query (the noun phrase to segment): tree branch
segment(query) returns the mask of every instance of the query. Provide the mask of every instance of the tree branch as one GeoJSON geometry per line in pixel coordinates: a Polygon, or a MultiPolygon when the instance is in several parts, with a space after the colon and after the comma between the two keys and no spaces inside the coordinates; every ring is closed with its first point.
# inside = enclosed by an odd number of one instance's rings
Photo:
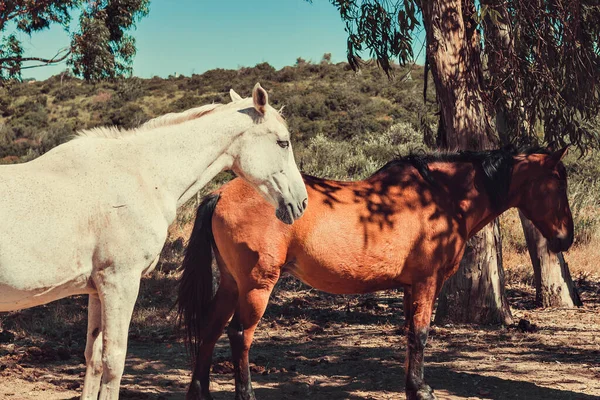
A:
{"type": "MultiPolygon", "coordinates": [[[[20,64],[24,62],[35,61],[41,62],[45,64],[39,66],[58,63],[64,61],[71,53],[71,49],[61,49],[55,56],[49,59],[42,58],[36,57],[12,57],[0,58],[0,68],[9,68],[1,65],[8,62],[17,62],[20,64]],[[59,57],[59,55],[65,51],[68,51],[64,55],[59,57]]],[[[31,67],[22,67],[21,69],[33,68],[31,67]]]]}

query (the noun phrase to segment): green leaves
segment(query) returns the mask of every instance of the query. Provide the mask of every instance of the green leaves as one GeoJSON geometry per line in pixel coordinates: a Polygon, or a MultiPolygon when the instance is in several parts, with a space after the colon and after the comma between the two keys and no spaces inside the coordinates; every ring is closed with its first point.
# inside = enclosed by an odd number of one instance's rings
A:
{"type": "Polygon", "coordinates": [[[0,82],[11,77],[20,75],[20,64],[18,61],[22,54],[23,50],[20,43],[14,34],[12,34],[2,38],[0,49],[0,60],[4,59],[4,62],[0,61],[0,82]]]}
{"type": "Polygon", "coordinates": [[[582,0],[567,2],[548,0],[537,2],[505,1],[483,1],[480,13],[484,21],[485,33],[485,51],[488,56],[490,73],[488,85],[494,91],[495,103],[504,115],[510,129],[508,140],[514,142],[557,142],[562,145],[570,142],[582,151],[600,147],[600,134],[596,124],[590,123],[600,112],[600,3],[596,0],[582,0]]]}
{"type": "Polygon", "coordinates": [[[501,18],[500,12],[486,4],[482,4],[479,9],[473,17],[477,24],[482,24],[487,17],[493,24],[498,25],[501,18]]]}
{"type": "MultiPolygon", "coordinates": [[[[60,24],[67,30],[73,31],[67,61],[75,75],[83,77],[87,80],[94,81],[128,75],[131,71],[131,65],[135,52],[135,39],[126,32],[135,27],[135,23],[148,14],[149,0],[100,0],[94,1],[72,0],[19,0],[0,4],[0,35],[9,27],[28,34],[43,30],[54,24],[60,24]],[[78,11],[81,13],[77,25],[73,26],[70,14],[78,11]]],[[[1,38],[0,57],[0,82],[9,79],[20,78],[21,69],[52,64],[67,58],[59,51],[55,58],[45,59],[34,57],[24,57],[20,43],[13,33],[1,38]],[[35,65],[23,64],[36,61],[35,65]]]]}
{"type": "Polygon", "coordinates": [[[412,35],[419,22],[417,15],[418,11],[415,0],[399,0],[395,1],[377,0],[329,0],[338,10],[342,19],[346,25],[345,29],[348,34],[347,49],[347,55],[350,65],[355,69],[359,68],[362,61],[361,54],[364,50],[368,50],[370,57],[376,59],[378,64],[388,75],[391,71],[390,59],[397,58],[401,65],[412,60],[413,55],[412,48],[412,35]]]}
{"type": "MultiPolygon", "coordinates": [[[[592,121],[600,112],[600,2],[596,0],[575,0],[571,1],[553,0],[528,1],[518,0],[483,0],[477,3],[472,1],[462,3],[461,15],[465,24],[483,34],[485,60],[487,68],[481,81],[481,90],[488,93],[484,97],[488,113],[497,115],[501,141],[519,144],[556,141],[561,144],[572,143],[581,149],[600,148],[600,133],[592,121]]],[[[338,10],[348,32],[347,52],[349,63],[355,70],[361,66],[361,53],[366,52],[389,74],[391,68],[390,59],[397,57],[400,64],[412,60],[412,36],[418,26],[421,5],[432,4],[416,0],[329,0],[338,10]]],[[[443,0],[435,0],[435,4],[441,4],[443,0]]]]}

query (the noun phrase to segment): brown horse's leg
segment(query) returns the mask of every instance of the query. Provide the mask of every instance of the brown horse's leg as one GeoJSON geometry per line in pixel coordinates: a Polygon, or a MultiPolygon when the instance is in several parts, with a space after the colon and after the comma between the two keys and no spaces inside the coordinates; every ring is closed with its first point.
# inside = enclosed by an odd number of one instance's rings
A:
{"type": "Polygon", "coordinates": [[[233,314],[237,303],[238,294],[236,282],[228,273],[226,274],[221,268],[221,282],[212,304],[207,320],[204,337],[196,355],[196,362],[191,384],[186,396],[186,400],[208,400],[212,399],[209,389],[210,378],[209,377],[214,347],[219,338],[223,332],[228,321],[233,314]]]}
{"type": "Polygon", "coordinates": [[[408,400],[434,400],[433,390],[425,383],[423,371],[424,367],[424,350],[428,336],[429,327],[435,298],[438,291],[437,282],[434,278],[426,281],[416,283],[412,285],[411,296],[411,318],[407,335],[408,343],[406,361],[406,392],[408,400]]]}
{"type": "Polygon", "coordinates": [[[411,286],[405,284],[403,291],[403,305],[404,319],[405,319],[403,327],[403,333],[408,334],[410,326],[410,322],[412,319],[412,309],[411,290],[411,286]]]}
{"type": "Polygon", "coordinates": [[[263,282],[256,282],[253,289],[244,291],[240,287],[240,292],[238,308],[228,328],[228,334],[231,346],[235,377],[236,400],[256,400],[252,386],[249,365],[249,352],[252,342],[255,330],[261,317],[262,317],[268,303],[269,297],[278,278],[278,276],[273,279],[272,277],[263,282]]]}

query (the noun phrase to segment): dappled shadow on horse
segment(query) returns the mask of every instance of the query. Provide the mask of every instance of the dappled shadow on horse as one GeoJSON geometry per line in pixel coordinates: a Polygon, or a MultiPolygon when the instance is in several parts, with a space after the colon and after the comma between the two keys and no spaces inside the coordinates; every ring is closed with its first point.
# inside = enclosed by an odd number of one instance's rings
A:
{"type": "Polygon", "coordinates": [[[235,179],[207,197],[199,207],[184,261],[179,291],[179,311],[192,347],[194,369],[187,399],[210,399],[209,374],[214,346],[232,315],[227,331],[231,344],[236,386],[236,399],[253,399],[248,357],[255,329],[266,308],[270,293],[283,272],[290,273],[309,285],[326,292],[342,294],[363,293],[401,287],[405,288],[404,311],[407,322],[406,392],[409,399],[434,399],[432,389],[425,383],[423,375],[423,358],[434,302],[445,280],[457,270],[468,239],[508,208],[519,207],[548,240],[552,251],[565,251],[573,242],[573,223],[566,192],[566,171],[561,161],[567,148],[554,152],[539,148],[521,151],[506,148],[492,151],[449,153],[419,156],[414,155],[391,161],[365,181],[341,182],[304,176],[310,204],[303,218],[291,227],[281,223],[267,213],[268,204],[243,181],[235,179]],[[219,286],[213,298],[212,269],[213,254],[219,269],[219,286]]]}
{"type": "Polygon", "coordinates": [[[82,399],[117,399],[124,366],[128,330],[142,275],[154,269],[166,238],[168,226],[174,221],[177,209],[222,170],[233,169],[265,203],[265,210],[281,223],[288,225],[301,216],[306,206],[307,194],[291,150],[289,131],[280,114],[269,105],[267,92],[257,84],[251,98],[243,99],[231,90],[232,103],[212,104],[156,118],[136,129],[125,131],[115,128],[98,128],[80,132],[77,138],[59,146],[31,162],[0,167],[1,196],[0,203],[0,312],[32,307],[71,295],[89,294],[87,343],[85,353],[87,366],[82,399]]]}

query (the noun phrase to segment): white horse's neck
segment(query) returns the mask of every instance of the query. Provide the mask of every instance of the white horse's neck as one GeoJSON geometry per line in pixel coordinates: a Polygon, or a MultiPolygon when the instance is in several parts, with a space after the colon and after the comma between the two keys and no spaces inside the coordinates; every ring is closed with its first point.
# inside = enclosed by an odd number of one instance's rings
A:
{"type": "Polygon", "coordinates": [[[141,132],[130,139],[137,148],[140,163],[139,167],[145,169],[144,175],[149,177],[162,200],[167,208],[169,222],[175,218],[175,211],[220,172],[231,167],[234,161],[232,156],[226,152],[240,131],[240,117],[224,118],[223,114],[217,111],[193,120],[178,124],[154,128],[146,132],[141,132]]]}

